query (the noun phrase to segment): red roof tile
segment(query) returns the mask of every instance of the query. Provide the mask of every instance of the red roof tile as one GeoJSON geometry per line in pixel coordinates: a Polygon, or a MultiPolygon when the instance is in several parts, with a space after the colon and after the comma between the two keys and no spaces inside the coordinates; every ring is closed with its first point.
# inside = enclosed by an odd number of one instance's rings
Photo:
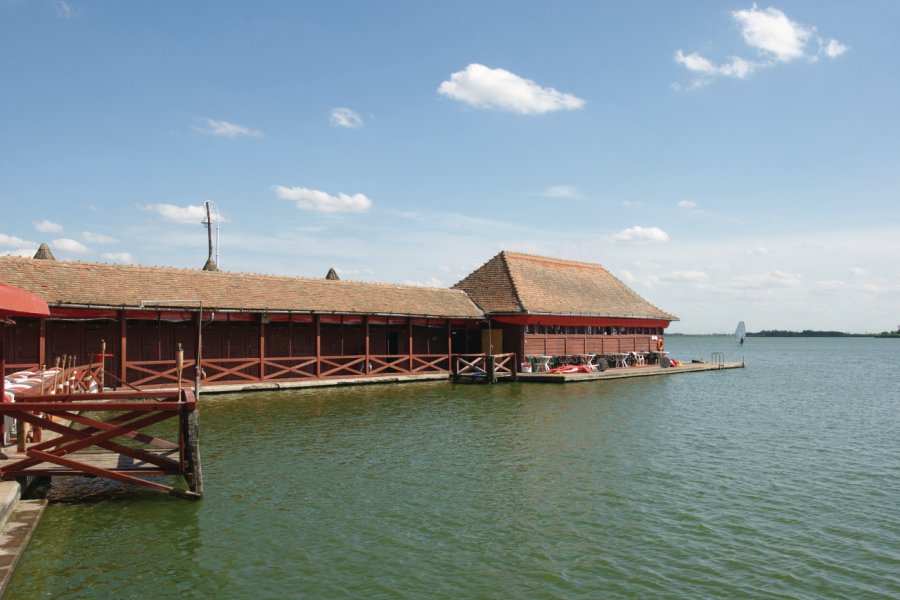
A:
{"type": "Polygon", "coordinates": [[[0,257],[0,281],[22,288],[44,298],[50,306],[140,307],[142,301],[165,300],[187,300],[165,304],[172,307],[194,307],[199,299],[204,307],[220,310],[311,312],[353,314],[385,314],[463,318],[480,318],[484,315],[463,291],[437,288],[254,274],[84,262],[40,260],[17,257],[0,257]]]}
{"type": "Polygon", "coordinates": [[[674,316],[651,304],[600,265],[596,264],[503,251],[453,287],[464,290],[488,314],[523,313],[678,320],[674,316]]]}

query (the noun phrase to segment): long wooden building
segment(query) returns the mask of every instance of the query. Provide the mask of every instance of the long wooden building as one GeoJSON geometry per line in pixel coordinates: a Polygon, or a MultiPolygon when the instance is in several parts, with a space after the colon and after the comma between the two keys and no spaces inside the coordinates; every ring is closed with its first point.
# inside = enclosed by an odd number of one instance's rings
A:
{"type": "Polygon", "coordinates": [[[101,340],[106,342],[106,367],[112,378],[136,385],[173,385],[176,347],[183,347],[187,364],[192,364],[201,332],[203,386],[268,382],[320,381],[341,378],[431,375],[450,372],[454,354],[515,352],[520,360],[527,354],[568,354],[652,349],[674,317],[650,304],[599,265],[506,252],[500,253],[451,289],[242,273],[54,260],[48,251],[33,258],[0,257],[0,280],[45,298],[52,314],[46,319],[17,319],[17,327],[6,327],[6,358],[9,371],[53,364],[55,356],[72,355],[84,363],[100,352],[101,340]]]}

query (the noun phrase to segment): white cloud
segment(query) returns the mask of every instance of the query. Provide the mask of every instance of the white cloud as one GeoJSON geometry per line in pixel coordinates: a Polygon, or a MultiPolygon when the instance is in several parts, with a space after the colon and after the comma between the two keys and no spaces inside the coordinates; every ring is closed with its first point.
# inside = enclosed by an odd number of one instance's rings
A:
{"type": "Polygon", "coordinates": [[[717,64],[696,52],[687,54],[680,49],[675,52],[675,61],[699,76],[686,88],[674,83],[674,89],[696,89],[705,86],[718,76],[744,79],[758,69],[805,58],[815,63],[820,53],[834,59],[849,49],[834,38],[826,42],[818,37],[819,51],[811,56],[806,47],[816,31],[815,27],[803,25],[792,20],[782,11],[773,7],[761,9],[754,4],[751,8],[733,11],[731,15],[738,25],[743,41],[760,55],[760,60],[750,60],[735,56],[727,63],[717,64]]]}
{"type": "Polygon", "coordinates": [[[834,59],[844,54],[849,48],[833,38],[828,41],[828,43],[823,45],[821,51],[830,58],[834,59]]]}
{"type": "Polygon", "coordinates": [[[78,11],[69,4],[63,0],[57,0],[54,4],[55,12],[56,16],[63,19],[75,19],[78,15],[78,11]]]}
{"type": "Polygon", "coordinates": [[[111,244],[119,242],[119,240],[113,237],[101,234],[96,234],[85,230],[82,234],[82,238],[86,241],[91,243],[104,244],[111,244]]]}
{"type": "Polygon", "coordinates": [[[321,191],[300,187],[275,186],[275,192],[278,197],[293,201],[300,209],[326,213],[349,212],[366,212],[372,207],[372,200],[360,193],[351,195],[340,193],[335,196],[321,191]]]}
{"type": "Polygon", "coordinates": [[[515,113],[532,115],[564,110],[574,110],[585,106],[586,101],[571,94],[560,92],[553,88],[542,87],[533,81],[526,79],[500,68],[493,69],[480,64],[469,64],[464,70],[453,73],[448,80],[441,83],[438,89],[438,93],[478,108],[507,110],[515,113]]]}
{"type": "Polygon", "coordinates": [[[769,249],[763,246],[757,246],[747,250],[747,254],[752,255],[769,255],[769,249]]]}
{"type": "Polygon", "coordinates": [[[694,209],[698,207],[697,203],[692,201],[686,200],[682,200],[677,203],[677,207],[683,209],[694,209]]]}
{"type": "Polygon", "coordinates": [[[424,281],[419,281],[405,280],[403,283],[407,285],[422,287],[442,288],[447,286],[438,278],[436,277],[431,277],[424,281]]]}
{"type": "Polygon", "coordinates": [[[687,270],[685,271],[674,271],[663,276],[663,278],[668,280],[700,283],[707,282],[710,278],[708,274],[702,271],[696,270],[687,270]]]}
{"type": "Polygon", "coordinates": [[[242,136],[258,138],[265,137],[261,131],[227,122],[206,118],[205,117],[203,126],[196,126],[192,129],[199,133],[216,137],[221,137],[234,138],[242,136]]]}
{"type": "Polygon", "coordinates": [[[747,44],[771,56],[779,62],[787,62],[804,56],[806,43],[815,29],[803,26],[791,20],[781,10],[771,7],[760,11],[754,3],[753,8],[735,11],[731,14],[741,27],[741,33],[744,40],[747,44]]]}
{"type": "Polygon", "coordinates": [[[559,185],[557,186],[553,186],[544,190],[541,195],[550,198],[567,198],[574,199],[583,198],[577,187],[566,185],[559,185]]]}
{"type": "Polygon", "coordinates": [[[867,271],[865,269],[858,267],[852,267],[848,269],[849,273],[857,277],[863,277],[867,275],[867,271]]]}
{"type": "Polygon", "coordinates": [[[101,256],[104,259],[112,262],[116,262],[127,263],[129,264],[134,262],[133,258],[129,252],[109,252],[107,253],[102,253],[101,256]]]}
{"type": "Polygon", "coordinates": [[[63,231],[63,226],[57,223],[47,220],[43,220],[34,224],[35,229],[40,232],[49,233],[57,233],[63,231]]]}
{"type": "Polygon", "coordinates": [[[622,203],[623,206],[629,207],[633,207],[642,206],[644,202],[638,201],[634,201],[624,200],[622,203]]]}
{"type": "Polygon", "coordinates": [[[363,119],[355,112],[348,108],[337,107],[331,110],[330,115],[330,121],[332,125],[347,128],[357,128],[363,125],[363,119]]]}
{"type": "Polygon", "coordinates": [[[612,236],[612,239],[617,242],[632,243],[657,243],[666,242],[670,239],[668,234],[658,227],[647,227],[635,226],[621,231],[612,236]]]}
{"type": "Polygon", "coordinates": [[[79,242],[75,240],[67,238],[62,238],[51,241],[51,246],[53,249],[57,249],[63,252],[77,253],[81,254],[91,252],[88,248],[79,242]]]}
{"type": "Polygon", "coordinates": [[[36,252],[36,248],[26,249],[6,250],[0,251],[0,256],[16,256],[29,258],[33,256],[36,252]]]}
{"type": "Polygon", "coordinates": [[[34,242],[25,240],[21,238],[0,233],[0,247],[14,248],[35,247],[39,246],[34,242]]]}
{"type": "Polygon", "coordinates": [[[731,62],[721,65],[716,65],[706,58],[696,52],[685,55],[682,50],[677,50],[675,57],[675,61],[682,65],[690,71],[702,74],[709,77],[720,76],[732,77],[740,79],[744,79],[756,69],[760,65],[739,57],[732,57],[731,62]]]}
{"type": "Polygon", "coordinates": [[[182,224],[199,224],[206,219],[206,211],[203,205],[189,205],[184,207],[162,203],[150,205],[145,207],[148,210],[155,212],[165,220],[182,224]]]}

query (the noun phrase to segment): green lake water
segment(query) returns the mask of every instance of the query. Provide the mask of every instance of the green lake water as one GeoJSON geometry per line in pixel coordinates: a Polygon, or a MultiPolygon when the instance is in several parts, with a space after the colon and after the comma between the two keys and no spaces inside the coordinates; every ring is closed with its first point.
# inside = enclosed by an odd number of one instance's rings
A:
{"type": "Polygon", "coordinates": [[[503,384],[493,386],[432,383],[207,396],[202,401],[202,450],[206,495],[199,503],[103,485],[73,483],[58,489],[8,588],[8,598],[867,598],[900,597],[900,341],[889,339],[749,339],[742,350],[725,337],[668,337],[667,348],[678,359],[706,358],[722,349],[730,361],[746,356],[747,369],[565,385],[503,384]]]}

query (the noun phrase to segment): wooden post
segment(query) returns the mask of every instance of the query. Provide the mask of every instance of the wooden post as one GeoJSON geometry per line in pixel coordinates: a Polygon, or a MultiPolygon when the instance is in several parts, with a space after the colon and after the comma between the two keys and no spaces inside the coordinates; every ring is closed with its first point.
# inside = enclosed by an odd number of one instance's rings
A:
{"type": "Polygon", "coordinates": [[[126,325],[126,313],[124,309],[119,311],[120,333],[120,348],[119,367],[120,369],[119,376],[122,382],[127,382],[127,348],[126,325]]]}
{"type": "Polygon", "coordinates": [[[105,389],[105,369],[106,347],[106,341],[101,339],[100,368],[98,372],[98,391],[103,392],[105,389]]]}
{"type": "Polygon", "coordinates": [[[408,317],[408,339],[409,345],[408,349],[409,357],[409,372],[412,373],[413,369],[413,321],[412,317],[408,317]]]}
{"type": "Polygon", "coordinates": [[[184,353],[183,348],[181,343],[178,343],[177,347],[176,356],[177,387],[179,401],[182,399],[182,390],[183,388],[182,383],[183,363],[184,353]]]}
{"type": "Polygon", "coordinates": [[[369,315],[365,315],[364,318],[365,346],[365,362],[363,371],[367,376],[370,372],[370,319],[369,315]]]}
{"type": "Polygon", "coordinates": [[[447,338],[447,343],[448,371],[452,371],[452,331],[451,320],[447,318],[447,326],[446,330],[447,338]]]}
{"type": "Polygon", "coordinates": [[[487,380],[492,384],[497,382],[495,371],[495,359],[493,354],[487,354],[485,358],[486,365],[487,371],[487,380]]]}
{"type": "Polygon", "coordinates": [[[316,368],[316,377],[321,378],[321,339],[320,314],[314,315],[315,331],[316,368]]]}
{"type": "Polygon", "coordinates": [[[46,358],[46,318],[39,318],[39,357],[38,361],[40,365],[45,365],[47,361],[46,358]]]}
{"type": "Polygon", "coordinates": [[[261,381],[265,379],[265,342],[266,338],[265,334],[266,326],[265,318],[262,314],[260,317],[259,342],[259,380],[261,381]]]}

